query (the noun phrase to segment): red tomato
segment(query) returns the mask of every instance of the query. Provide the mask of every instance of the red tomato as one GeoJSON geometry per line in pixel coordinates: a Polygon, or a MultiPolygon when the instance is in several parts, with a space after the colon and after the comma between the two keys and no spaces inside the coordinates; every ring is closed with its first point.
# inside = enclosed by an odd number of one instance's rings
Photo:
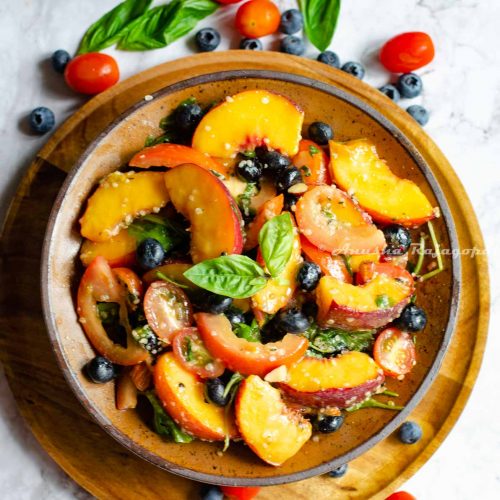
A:
{"type": "Polygon", "coordinates": [[[158,337],[169,344],[177,331],[191,325],[193,321],[192,307],[184,291],[176,285],[162,281],[154,281],[149,287],[146,292],[144,299],[144,310],[147,321],[149,325],[158,337]]]}
{"type": "Polygon", "coordinates": [[[205,346],[197,329],[192,327],[179,330],[176,334],[172,343],[174,355],[184,366],[188,370],[203,378],[213,378],[218,377],[224,373],[225,367],[221,361],[214,359],[205,346]]]}
{"type": "Polygon", "coordinates": [[[279,26],[281,17],[280,12],[276,5],[269,0],[250,0],[239,7],[236,16],[235,24],[237,29],[244,37],[251,38],[259,38],[276,32],[279,26]]]}
{"type": "Polygon", "coordinates": [[[100,53],[87,53],[76,57],[69,62],[65,70],[65,80],[70,87],[77,92],[93,95],[102,92],[115,84],[119,79],[119,69],[116,60],[112,57],[106,54],[100,53]]]}
{"type": "Polygon", "coordinates": [[[310,140],[302,139],[299,144],[299,152],[293,157],[292,162],[294,166],[301,170],[304,181],[307,185],[312,185],[331,184],[330,175],[328,169],[328,157],[319,145],[310,140]]]}
{"type": "Polygon", "coordinates": [[[383,65],[390,71],[396,73],[404,73],[413,71],[428,64],[433,60],[435,53],[434,45],[430,36],[423,32],[407,32],[396,36],[385,43],[380,52],[380,59],[383,65]]]}
{"type": "Polygon", "coordinates": [[[126,294],[126,300],[130,310],[135,310],[139,304],[143,293],[143,287],[142,282],[138,276],[131,269],[119,267],[112,270],[119,283],[124,287],[126,294]]]}
{"type": "Polygon", "coordinates": [[[407,492],[403,491],[399,491],[392,494],[388,497],[387,496],[386,500],[417,500],[416,497],[407,492]]]}
{"type": "Polygon", "coordinates": [[[250,500],[254,498],[259,492],[261,488],[259,487],[237,487],[221,486],[220,488],[224,495],[230,499],[239,500],[250,500]]]}
{"type": "Polygon", "coordinates": [[[356,274],[356,285],[362,285],[368,282],[378,274],[384,274],[392,278],[399,280],[408,284],[412,284],[414,281],[410,273],[401,267],[395,264],[387,262],[382,263],[368,262],[364,262],[360,265],[359,270],[356,274]]]}
{"type": "Polygon", "coordinates": [[[391,327],[384,330],[379,334],[375,342],[373,352],[375,361],[382,369],[387,376],[396,377],[404,375],[410,372],[416,363],[416,356],[414,344],[410,335],[396,328],[391,327]]]}

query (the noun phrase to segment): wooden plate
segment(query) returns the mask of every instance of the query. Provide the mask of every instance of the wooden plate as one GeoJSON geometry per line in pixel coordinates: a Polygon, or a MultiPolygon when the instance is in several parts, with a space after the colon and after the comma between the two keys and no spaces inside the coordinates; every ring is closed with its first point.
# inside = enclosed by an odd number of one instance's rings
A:
{"type": "MultiPolygon", "coordinates": [[[[455,220],[459,220],[458,234],[460,247],[482,247],[482,239],[470,217],[463,223],[463,210],[472,212],[460,185],[443,157],[421,130],[406,114],[375,91],[345,75],[313,62],[276,54],[251,54],[232,52],[186,59],[155,68],[133,78],[93,100],[59,130],[40,154],[19,192],[18,200],[11,211],[4,239],[4,276],[14,284],[2,304],[6,309],[4,358],[14,391],[21,400],[21,407],[38,437],[49,450],[54,450],[54,443],[63,449],[57,453],[57,460],[95,494],[104,494],[103,483],[121,497],[124,493],[117,474],[113,481],[111,462],[116,472],[116,445],[106,438],[100,438],[97,452],[95,439],[83,429],[95,429],[88,421],[78,432],[81,442],[87,442],[89,448],[80,459],[86,464],[85,473],[78,470],[78,457],[71,439],[62,437],[65,419],[61,410],[62,397],[54,397],[52,404],[39,404],[47,399],[42,395],[52,391],[35,379],[41,363],[53,371],[50,381],[59,380],[57,395],[62,391],[60,375],[53,369],[52,360],[42,360],[39,354],[47,348],[37,306],[38,301],[26,296],[28,281],[25,277],[16,282],[13,278],[13,258],[21,269],[33,271],[33,247],[22,246],[20,236],[28,224],[33,225],[34,204],[37,208],[37,222],[43,226],[47,218],[47,209],[64,177],[50,167],[50,163],[66,170],[80,154],[86,141],[95,137],[109,121],[132,102],[178,79],[213,72],[215,68],[231,70],[242,66],[263,69],[273,68],[317,78],[343,88],[349,88],[375,107],[382,110],[410,139],[424,157],[445,191],[455,220]],[[38,350],[29,355],[32,346],[19,348],[19,341],[27,327],[30,323],[30,333],[35,329],[42,333],[36,336],[38,350]],[[25,400],[26,391],[33,391],[30,400],[39,406],[37,413],[25,400]],[[109,471],[92,470],[89,463],[104,463],[109,471]],[[18,370],[15,360],[23,360],[25,370],[18,370]],[[27,186],[32,196],[26,197],[27,186]],[[12,293],[17,300],[12,303],[12,293]],[[221,67],[221,57],[225,64],[221,67]]],[[[426,432],[424,440],[414,447],[401,447],[389,438],[352,463],[350,474],[339,481],[318,478],[286,488],[294,493],[305,491],[309,497],[318,488],[320,497],[346,487],[350,496],[370,496],[391,483],[403,470],[408,474],[431,453],[429,449],[437,446],[438,441],[431,441],[437,432],[446,433],[457,416],[449,413],[457,400],[461,409],[472,381],[466,381],[467,374],[473,381],[477,365],[468,370],[471,359],[476,365],[481,355],[487,320],[487,305],[488,291],[483,279],[481,285],[466,290],[462,297],[457,338],[468,318],[468,331],[478,332],[475,337],[469,335],[465,353],[463,342],[454,341],[436,381],[413,417],[421,421],[426,432]],[[448,359],[458,352],[456,356],[450,366],[448,359]],[[439,408],[432,407],[438,400],[439,408]]],[[[156,478],[179,485],[186,483],[142,462],[120,449],[122,461],[134,469],[155,478],[155,484],[151,486],[151,496],[157,487],[156,478]]],[[[465,282],[474,284],[485,270],[485,257],[473,259],[461,258],[465,282]]],[[[140,484],[140,473],[131,475],[129,488],[140,484]]],[[[71,400],[70,408],[81,413],[81,409],[71,400]]]]}

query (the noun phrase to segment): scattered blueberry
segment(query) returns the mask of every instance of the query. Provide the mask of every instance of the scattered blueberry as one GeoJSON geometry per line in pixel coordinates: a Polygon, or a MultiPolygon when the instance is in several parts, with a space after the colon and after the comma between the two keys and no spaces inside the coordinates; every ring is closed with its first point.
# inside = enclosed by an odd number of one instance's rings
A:
{"type": "Polygon", "coordinates": [[[417,442],[421,439],[422,435],[422,430],[420,426],[416,423],[411,421],[408,421],[403,423],[399,429],[398,434],[401,441],[406,444],[413,444],[417,442]]]}
{"type": "Polygon", "coordinates": [[[320,53],[317,58],[317,60],[328,65],[336,68],[340,68],[340,60],[337,54],[331,51],[327,51],[320,53]]]}
{"type": "Polygon", "coordinates": [[[207,293],[204,298],[202,309],[213,314],[221,314],[228,310],[231,307],[233,300],[232,298],[208,292],[207,293]]]}
{"type": "Polygon", "coordinates": [[[284,206],[283,210],[291,212],[295,212],[296,206],[296,204],[298,200],[298,196],[292,193],[284,193],[284,206]]]}
{"type": "Polygon", "coordinates": [[[281,312],[276,315],[273,322],[276,327],[283,332],[292,333],[301,333],[305,331],[310,325],[309,321],[303,312],[295,308],[293,308],[281,312]]]}
{"type": "Polygon", "coordinates": [[[38,107],[31,112],[29,116],[29,122],[31,129],[35,132],[39,134],[43,134],[49,131],[54,127],[55,123],[55,117],[53,112],[49,109],[45,107],[38,107]]]}
{"type": "Polygon", "coordinates": [[[297,281],[301,289],[305,291],[310,291],[314,290],[317,286],[321,277],[321,269],[317,264],[307,261],[302,264],[297,276],[297,281]]]}
{"type": "Polygon", "coordinates": [[[224,312],[225,316],[229,319],[230,322],[233,327],[239,324],[245,323],[245,317],[243,313],[240,309],[234,307],[230,307],[229,309],[224,312]]]}
{"type": "Polygon", "coordinates": [[[363,66],[363,65],[358,62],[349,61],[351,62],[347,62],[341,67],[342,71],[346,72],[359,79],[363,79],[365,75],[365,70],[363,66]]]}
{"type": "Polygon", "coordinates": [[[224,396],[225,386],[224,382],[219,378],[210,378],[205,383],[206,395],[215,405],[220,406],[225,406],[228,402],[228,395],[224,396]]]}
{"type": "Polygon", "coordinates": [[[223,500],[224,496],[220,488],[214,485],[208,485],[202,490],[200,500],[223,500]]]}
{"type": "Polygon", "coordinates": [[[295,33],[301,30],[303,26],[303,17],[301,12],[297,9],[289,9],[282,13],[279,28],[280,32],[290,35],[295,33]]]}
{"type": "Polygon", "coordinates": [[[111,361],[104,357],[100,356],[97,356],[94,358],[85,365],[85,369],[88,376],[92,382],[97,383],[105,383],[110,381],[116,376],[115,369],[111,361]]]}
{"type": "Polygon", "coordinates": [[[395,85],[390,84],[386,84],[379,88],[380,91],[393,101],[396,102],[400,100],[401,96],[399,91],[395,85]]]}
{"type": "Polygon", "coordinates": [[[412,105],[408,107],[406,111],[422,126],[424,126],[428,123],[429,119],[429,112],[423,107],[419,105],[412,105]]]}
{"type": "Polygon", "coordinates": [[[316,319],[318,312],[318,306],[316,302],[310,301],[312,302],[307,302],[303,304],[302,309],[303,313],[305,314],[307,318],[313,321],[316,319]]]}
{"type": "Polygon", "coordinates": [[[420,331],[424,329],[427,323],[427,317],[425,311],[420,307],[410,302],[403,310],[400,316],[396,322],[401,328],[407,331],[412,332],[416,332],[420,331]]]}
{"type": "Polygon", "coordinates": [[[203,116],[203,111],[200,106],[196,103],[185,103],[177,107],[174,114],[175,124],[184,132],[192,132],[201,120],[203,116]]]}
{"type": "Polygon", "coordinates": [[[297,167],[293,166],[280,172],[276,180],[276,186],[279,193],[287,192],[290,187],[296,184],[303,182],[302,177],[300,170],[297,167]]]}
{"type": "Polygon", "coordinates": [[[348,469],[348,464],[344,464],[339,467],[329,472],[328,475],[333,478],[338,478],[343,477],[346,473],[348,469]]]}
{"type": "Polygon", "coordinates": [[[263,46],[262,42],[258,39],[249,38],[245,38],[240,41],[240,43],[239,48],[245,50],[263,50],[263,46]]]}
{"type": "Polygon", "coordinates": [[[336,416],[319,415],[316,420],[315,425],[317,430],[323,433],[332,433],[338,430],[342,425],[344,421],[344,417],[342,415],[336,416]]]}
{"type": "Polygon", "coordinates": [[[392,256],[399,256],[407,253],[411,245],[412,241],[410,232],[404,226],[393,224],[383,228],[383,231],[387,245],[384,254],[392,256]]]}
{"type": "Polygon", "coordinates": [[[139,244],[136,251],[137,259],[139,264],[143,269],[148,270],[158,266],[163,262],[165,255],[164,250],[162,246],[156,239],[150,238],[146,238],[139,244]]]}
{"type": "Polygon", "coordinates": [[[327,124],[323,122],[313,122],[308,129],[308,134],[310,139],[318,144],[323,145],[328,144],[328,141],[333,139],[334,134],[332,128],[327,124]]]}
{"type": "Polygon", "coordinates": [[[269,150],[258,146],[255,150],[257,157],[263,166],[265,172],[276,174],[287,167],[292,163],[288,157],[281,154],[277,151],[269,150]]]}
{"type": "Polygon", "coordinates": [[[51,57],[52,66],[56,72],[60,73],[64,73],[64,71],[71,58],[70,54],[66,50],[59,49],[54,52],[51,57]]]}
{"type": "Polygon", "coordinates": [[[302,55],[305,51],[305,45],[303,39],[293,35],[288,35],[287,37],[283,38],[280,44],[280,50],[285,53],[298,56],[302,55]]]}
{"type": "Polygon", "coordinates": [[[400,76],[398,80],[397,85],[399,91],[402,96],[406,98],[412,98],[416,97],[421,94],[423,88],[423,84],[421,78],[417,74],[413,73],[407,73],[400,76]]]}
{"type": "Polygon", "coordinates": [[[195,38],[196,44],[199,50],[203,52],[207,52],[215,50],[219,46],[221,39],[221,37],[218,31],[212,28],[204,28],[197,32],[195,38]]]}
{"type": "Polygon", "coordinates": [[[258,182],[262,175],[263,171],[262,167],[258,160],[254,158],[245,158],[238,162],[236,167],[236,171],[238,175],[248,182],[252,182],[253,183],[258,182]]]}

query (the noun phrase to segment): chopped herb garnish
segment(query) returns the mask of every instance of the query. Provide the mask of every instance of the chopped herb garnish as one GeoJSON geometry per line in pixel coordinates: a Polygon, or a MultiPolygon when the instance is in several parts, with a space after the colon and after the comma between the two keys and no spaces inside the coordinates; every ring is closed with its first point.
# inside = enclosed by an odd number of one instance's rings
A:
{"type": "MultiPolygon", "coordinates": [[[[229,396],[228,402],[225,407],[225,414],[226,422],[228,423],[227,427],[229,428],[230,415],[229,414],[235,398],[239,385],[244,378],[243,376],[236,372],[232,376],[228,382],[222,396],[223,400],[229,396]]],[[[230,444],[230,437],[228,433],[226,433],[224,441],[224,446],[222,451],[225,452],[228,448],[230,444]]]]}
{"type": "Polygon", "coordinates": [[[305,177],[310,177],[312,175],[311,171],[309,167],[304,165],[305,166],[300,167],[300,169],[305,177]]]}
{"type": "Polygon", "coordinates": [[[342,257],[347,270],[350,275],[353,276],[353,271],[351,265],[350,266],[351,257],[350,255],[346,255],[342,254],[342,257]]]}
{"type": "Polygon", "coordinates": [[[309,152],[311,156],[312,156],[319,153],[321,151],[318,148],[313,145],[310,145],[309,148],[309,152]]]}
{"type": "Polygon", "coordinates": [[[314,352],[329,356],[347,351],[366,351],[370,349],[373,343],[375,331],[360,331],[350,332],[339,329],[320,329],[317,325],[313,325],[303,333],[309,341],[308,355],[314,352]]]}
{"type": "Polygon", "coordinates": [[[252,197],[256,195],[259,192],[255,183],[247,183],[247,184],[243,193],[237,196],[237,203],[242,212],[245,217],[251,217],[255,215],[255,211],[251,206],[252,197]]]}
{"type": "Polygon", "coordinates": [[[375,303],[379,308],[386,309],[392,306],[393,305],[393,301],[389,296],[385,294],[380,294],[382,295],[378,295],[375,299],[375,303]]]}
{"type": "Polygon", "coordinates": [[[392,410],[396,411],[400,411],[404,409],[404,406],[398,406],[393,404],[385,403],[380,402],[372,398],[367,398],[367,399],[346,409],[347,412],[353,412],[365,408],[376,408],[392,410]]]}
{"type": "Polygon", "coordinates": [[[239,337],[251,342],[260,342],[261,338],[260,330],[256,320],[254,319],[250,325],[242,323],[235,325],[234,330],[235,335],[239,337]]]}

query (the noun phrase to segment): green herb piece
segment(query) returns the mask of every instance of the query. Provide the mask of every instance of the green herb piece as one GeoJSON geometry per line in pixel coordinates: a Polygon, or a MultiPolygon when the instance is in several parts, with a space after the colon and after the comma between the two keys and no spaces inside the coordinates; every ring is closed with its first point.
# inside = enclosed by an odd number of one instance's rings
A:
{"type": "MultiPolygon", "coordinates": [[[[225,407],[225,417],[227,422],[229,423],[230,417],[230,410],[233,404],[239,385],[244,378],[243,376],[236,372],[232,376],[227,385],[223,393],[224,400],[229,394],[229,399],[227,404],[225,407]]],[[[224,446],[222,451],[224,452],[229,448],[230,442],[230,438],[229,434],[225,434],[224,446]]],[[[229,428],[229,424],[227,427],[229,428]]]]}
{"type": "Polygon", "coordinates": [[[394,404],[388,404],[393,403],[392,401],[388,403],[383,403],[376,400],[372,398],[368,398],[361,402],[346,409],[347,412],[353,412],[365,408],[376,408],[392,410],[396,411],[400,411],[404,409],[404,406],[398,406],[394,404]]]}
{"type": "Polygon", "coordinates": [[[162,280],[175,285],[181,288],[185,289],[189,289],[190,287],[186,285],[180,283],[168,277],[163,273],[161,271],[157,271],[155,276],[162,280]]]}
{"type": "Polygon", "coordinates": [[[256,158],[256,154],[254,150],[252,150],[242,151],[241,155],[247,158],[256,158]]]}
{"type": "Polygon", "coordinates": [[[134,221],[128,228],[129,234],[137,239],[138,244],[148,238],[152,238],[158,241],[166,253],[187,239],[187,233],[181,226],[165,218],[154,215],[147,215],[134,221]]]}
{"type": "Polygon", "coordinates": [[[176,143],[180,142],[176,133],[172,133],[171,132],[160,135],[159,137],[149,136],[146,139],[144,146],[146,147],[150,147],[156,145],[164,143],[176,143]]]}
{"type": "Polygon", "coordinates": [[[100,319],[103,325],[112,325],[118,323],[120,318],[119,315],[119,304],[111,302],[97,302],[97,311],[100,319]]]}
{"type": "Polygon", "coordinates": [[[233,298],[246,298],[252,296],[260,290],[266,285],[267,279],[261,267],[254,261],[248,257],[243,255],[228,255],[204,261],[187,270],[184,274],[185,277],[195,284],[202,288],[217,294],[233,298]]]}
{"type": "Polygon", "coordinates": [[[305,177],[310,177],[312,175],[311,171],[309,167],[304,165],[305,166],[300,167],[300,169],[305,177]]]}
{"type": "Polygon", "coordinates": [[[350,266],[351,256],[349,255],[342,255],[343,260],[347,270],[350,275],[353,276],[354,273],[353,272],[351,265],[350,266]]]}
{"type": "Polygon", "coordinates": [[[321,329],[316,325],[312,325],[304,334],[309,341],[309,350],[329,355],[341,353],[347,351],[366,351],[370,349],[373,343],[375,331],[360,331],[350,332],[339,329],[321,329]]]}
{"type": "Polygon", "coordinates": [[[160,353],[164,349],[165,345],[155,334],[148,324],[143,324],[145,325],[138,326],[133,329],[131,333],[134,340],[139,343],[142,347],[152,354],[155,355],[160,353]]]}
{"type": "Polygon", "coordinates": [[[413,275],[418,275],[420,272],[422,268],[425,256],[425,244],[426,236],[423,234],[421,234],[419,242],[418,257],[417,263],[416,264],[413,270],[413,275]]]}
{"type": "Polygon", "coordinates": [[[286,212],[281,215],[274,217],[265,223],[259,234],[259,244],[263,259],[270,274],[274,277],[278,276],[283,270],[291,257],[294,241],[294,230],[290,214],[286,212]]]}
{"type": "Polygon", "coordinates": [[[189,361],[193,361],[193,354],[192,347],[192,343],[190,338],[186,337],[185,342],[185,351],[184,353],[186,361],[191,362],[189,361]]]}
{"type": "Polygon", "coordinates": [[[119,40],[127,26],[133,21],[143,15],[148,9],[153,0],[125,0],[103,16],[89,27],[82,39],[78,48],[77,55],[91,52],[97,52],[114,44],[119,40]]]}
{"type": "Polygon", "coordinates": [[[310,145],[309,148],[309,152],[311,156],[315,156],[314,155],[319,153],[321,151],[318,148],[313,145],[310,145]]]}
{"type": "Polygon", "coordinates": [[[393,305],[393,300],[386,294],[380,294],[382,295],[378,295],[375,299],[375,304],[376,304],[378,308],[386,309],[392,306],[393,305]]]}
{"type": "Polygon", "coordinates": [[[219,4],[212,0],[174,0],[169,3],[151,9],[128,25],[118,43],[118,48],[122,50],[129,50],[138,51],[156,49],[164,47],[191,31],[198,22],[214,12],[218,9],[219,4]]]}
{"type": "Polygon", "coordinates": [[[188,443],[192,442],[194,438],[179,427],[166,411],[165,411],[157,397],[153,391],[149,391],[145,393],[145,395],[151,404],[154,412],[154,429],[157,434],[167,437],[177,443],[188,443]]]}
{"type": "Polygon", "coordinates": [[[432,222],[428,221],[427,223],[431,240],[432,241],[438,267],[432,271],[429,272],[419,277],[419,281],[424,281],[433,277],[440,273],[444,270],[444,266],[441,253],[439,241],[437,239],[432,222]]]}
{"type": "Polygon", "coordinates": [[[304,29],[307,36],[313,45],[320,51],[325,51],[331,43],[336,27],[340,10],[341,0],[299,0],[299,6],[304,18],[304,29]]]}
{"type": "Polygon", "coordinates": [[[233,329],[235,335],[239,337],[251,342],[260,342],[261,338],[260,329],[256,320],[254,319],[250,325],[242,323],[237,324],[233,329]]]}
{"type": "Polygon", "coordinates": [[[399,394],[395,392],[386,389],[379,395],[384,395],[390,397],[399,397],[399,394]]]}
{"type": "Polygon", "coordinates": [[[256,195],[259,192],[255,183],[247,183],[244,192],[237,196],[237,203],[242,213],[246,217],[250,217],[255,214],[254,210],[251,206],[252,197],[256,195]]]}

